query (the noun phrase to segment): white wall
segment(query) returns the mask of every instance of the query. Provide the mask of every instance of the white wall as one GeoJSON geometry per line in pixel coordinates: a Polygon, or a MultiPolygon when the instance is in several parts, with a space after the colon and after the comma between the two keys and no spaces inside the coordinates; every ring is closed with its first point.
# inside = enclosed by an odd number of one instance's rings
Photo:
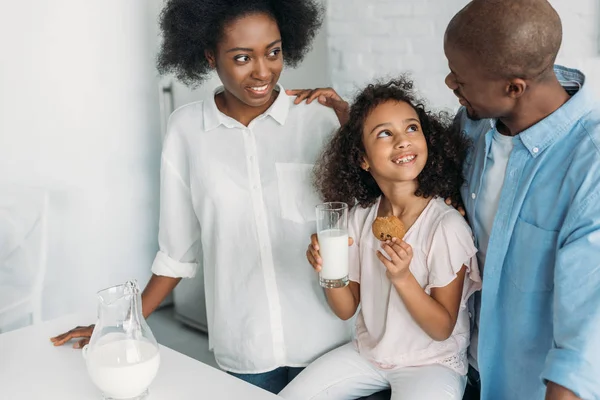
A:
{"type": "Polygon", "coordinates": [[[136,277],[145,285],[156,248],[158,206],[159,134],[157,83],[148,24],[148,9],[144,0],[20,0],[6,5],[0,15],[0,180],[48,188],[50,192],[50,239],[48,271],[44,294],[43,318],[47,319],[82,308],[89,312],[95,310],[95,290],[136,277]]]}
{"type": "MultiPolygon", "coordinates": [[[[448,23],[455,13],[467,4],[470,0],[328,0],[328,34],[331,74],[334,86],[342,95],[349,97],[375,78],[390,78],[401,72],[411,72],[418,89],[434,107],[456,109],[458,105],[454,96],[445,86],[444,79],[448,71],[447,63],[443,51],[443,34],[448,23]]],[[[596,0],[577,0],[577,6],[571,0],[549,0],[562,17],[564,36],[563,44],[558,62],[580,68],[588,75],[588,82],[600,91],[600,2],[596,0]]]]}

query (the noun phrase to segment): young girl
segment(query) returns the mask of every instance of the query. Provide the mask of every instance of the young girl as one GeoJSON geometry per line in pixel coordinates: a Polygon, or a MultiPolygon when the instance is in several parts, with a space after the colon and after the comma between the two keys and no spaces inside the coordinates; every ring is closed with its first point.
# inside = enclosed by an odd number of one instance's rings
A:
{"type": "MultiPolygon", "coordinates": [[[[295,66],[303,59],[322,20],[322,10],[317,0],[168,0],[161,16],[163,43],[158,60],[160,72],[174,72],[180,80],[191,85],[201,84],[211,71],[216,71],[223,85],[204,100],[181,107],[171,115],[162,154],[159,250],[152,267],[153,275],[142,296],[143,314],[147,318],[182,278],[193,276],[198,266],[204,270],[210,346],[220,367],[238,377],[277,394],[307,364],[328,351],[350,340],[352,326],[337,318],[327,308],[324,294],[305,266],[303,241],[314,229],[315,218],[314,205],[321,202],[311,185],[312,168],[323,146],[340,125],[334,111],[316,103],[295,105],[278,82],[284,63],[295,66]]],[[[94,327],[74,329],[53,339],[57,346],[73,338],[81,338],[76,347],[85,345],[94,327]]]]}
{"type": "MultiPolygon", "coordinates": [[[[353,316],[360,305],[356,326],[356,340],[321,357],[300,374],[279,396],[289,399],[355,399],[391,387],[393,399],[462,399],[468,366],[466,352],[469,342],[469,316],[465,305],[468,297],[481,287],[471,230],[459,212],[444,202],[445,197],[459,198],[462,165],[468,144],[460,133],[451,129],[448,117],[427,112],[412,90],[412,83],[404,78],[384,84],[369,85],[357,98],[350,111],[349,120],[334,137],[317,168],[317,185],[326,201],[346,201],[353,209],[349,217],[349,234],[355,239],[350,251],[349,285],[343,288],[325,290],[329,305],[336,315],[345,321],[353,316]],[[406,236],[381,242],[372,233],[372,224],[376,217],[397,216],[407,228],[406,236]]],[[[307,253],[308,260],[318,272],[321,264],[315,235],[307,253]]]]}

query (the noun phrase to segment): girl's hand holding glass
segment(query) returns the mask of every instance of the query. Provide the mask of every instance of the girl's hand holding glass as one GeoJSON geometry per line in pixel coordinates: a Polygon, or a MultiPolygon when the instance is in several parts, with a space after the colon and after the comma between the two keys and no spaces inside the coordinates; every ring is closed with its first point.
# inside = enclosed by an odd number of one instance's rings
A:
{"type": "MultiPolygon", "coordinates": [[[[315,272],[320,272],[322,267],[322,259],[319,252],[319,248],[318,235],[314,233],[311,237],[311,242],[308,247],[306,252],[306,256],[308,261],[315,270],[315,272]]],[[[349,237],[348,242],[348,246],[352,246],[354,242],[353,238],[349,237]]]]}

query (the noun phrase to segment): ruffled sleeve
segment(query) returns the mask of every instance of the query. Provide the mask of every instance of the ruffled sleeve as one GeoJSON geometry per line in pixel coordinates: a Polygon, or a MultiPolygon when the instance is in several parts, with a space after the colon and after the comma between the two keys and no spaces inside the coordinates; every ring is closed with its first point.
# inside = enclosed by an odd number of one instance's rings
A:
{"type": "Polygon", "coordinates": [[[444,287],[451,283],[456,277],[464,264],[467,268],[467,276],[463,292],[465,301],[473,293],[481,288],[481,280],[476,258],[477,250],[474,245],[472,231],[462,216],[455,210],[451,210],[442,216],[432,235],[431,243],[427,257],[427,266],[429,270],[428,284],[425,289],[429,294],[431,288],[444,287]]]}

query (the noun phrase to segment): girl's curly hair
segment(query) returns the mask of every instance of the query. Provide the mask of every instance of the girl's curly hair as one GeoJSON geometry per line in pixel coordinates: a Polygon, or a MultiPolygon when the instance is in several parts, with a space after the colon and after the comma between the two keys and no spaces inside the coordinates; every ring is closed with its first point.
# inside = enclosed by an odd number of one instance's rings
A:
{"type": "Polygon", "coordinates": [[[357,203],[364,208],[373,205],[382,192],[371,174],[361,168],[365,153],[363,141],[363,126],[368,115],[379,105],[388,101],[405,102],[413,107],[418,115],[427,144],[428,158],[424,168],[417,178],[419,185],[415,195],[425,197],[438,196],[458,201],[460,197],[460,188],[463,182],[462,170],[469,144],[467,139],[452,123],[452,118],[445,112],[434,113],[426,110],[423,101],[417,98],[413,88],[413,82],[404,76],[386,83],[370,84],[358,95],[350,109],[349,121],[340,128],[326,148],[315,168],[315,184],[325,201],[339,201],[348,203],[351,208],[357,203]]]}
{"type": "Polygon", "coordinates": [[[284,61],[288,66],[295,67],[300,63],[308,51],[316,34],[322,23],[324,12],[319,2],[315,0],[168,0],[160,16],[159,21],[163,39],[157,61],[157,68],[161,74],[173,72],[179,80],[190,86],[197,86],[206,79],[211,69],[205,57],[205,50],[215,51],[223,33],[224,26],[238,18],[257,13],[267,13],[277,22],[281,34],[284,61]]]}

